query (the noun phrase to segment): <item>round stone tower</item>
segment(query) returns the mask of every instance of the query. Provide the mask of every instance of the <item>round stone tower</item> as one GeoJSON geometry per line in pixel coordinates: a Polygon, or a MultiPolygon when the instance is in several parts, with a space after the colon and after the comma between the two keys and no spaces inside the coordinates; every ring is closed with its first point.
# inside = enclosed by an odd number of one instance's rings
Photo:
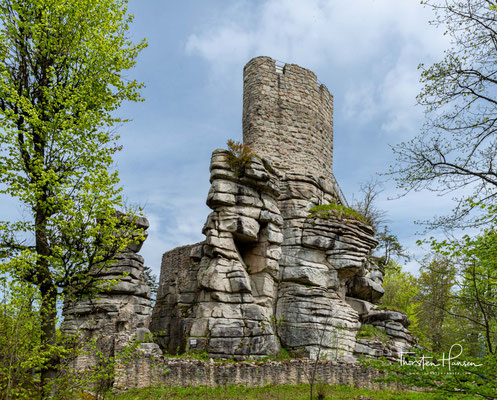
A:
{"type": "Polygon", "coordinates": [[[243,117],[243,141],[257,154],[268,159],[274,166],[282,171],[328,178],[332,177],[333,145],[333,98],[325,85],[318,83],[316,75],[311,71],[294,64],[278,65],[275,60],[268,57],[258,57],[249,61],[244,68],[243,117]]]}

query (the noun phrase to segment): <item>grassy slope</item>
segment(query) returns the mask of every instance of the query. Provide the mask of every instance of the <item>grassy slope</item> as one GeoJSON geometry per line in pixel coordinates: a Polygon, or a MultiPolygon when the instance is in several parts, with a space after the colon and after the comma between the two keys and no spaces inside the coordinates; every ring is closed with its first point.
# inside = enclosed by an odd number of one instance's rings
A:
{"type": "MultiPolygon", "coordinates": [[[[108,399],[119,400],[177,400],[181,399],[196,400],[222,400],[226,399],[245,400],[309,400],[309,385],[301,385],[295,386],[287,385],[285,386],[268,386],[260,388],[248,388],[236,386],[213,388],[206,388],[204,387],[196,388],[160,387],[150,389],[132,390],[120,395],[115,395],[108,399]]],[[[373,391],[353,388],[345,386],[322,386],[318,384],[315,387],[316,400],[319,392],[325,393],[325,399],[342,400],[348,399],[379,400],[420,400],[451,399],[461,399],[461,397],[439,397],[433,394],[425,393],[403,392],[395,392],[387,390],[373,391]]]]}

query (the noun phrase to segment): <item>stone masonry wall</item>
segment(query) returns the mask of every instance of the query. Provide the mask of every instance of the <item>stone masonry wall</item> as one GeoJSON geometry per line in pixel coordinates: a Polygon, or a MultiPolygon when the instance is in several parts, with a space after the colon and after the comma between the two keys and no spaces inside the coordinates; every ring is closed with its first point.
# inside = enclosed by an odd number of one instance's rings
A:
{"type": "Polygon", "coordinates": [[[311,71],[294,64],[286,64],[280,72],[276,72],[275,61],[268,57],[257,57],[248,62],[244,69],[243,122],[243,141],[257,154],[268,159],[274,167],[286,172],[293,172],[312,175],[317,178],[321,177],[330,178],[332,172],[333,152],[333,98],[326,87],[318,82],[315,74],[311,71]]]}
{"type": "MultiPolygon", "coordinates": [[[[314,361],[310,360],[292,360],[284,362],[267,361],[263,363],[247,362],[212,362],[196,360],[168,359],[163,360],[140,358],[128,367],[117,381],[120,385],[113,386],[120,391],[134,387],[142,388],[159,384],[171,386],[181,386],[185,387],[196,386],[212,387],[234,385],[241,385],[251,387],[260,387],[268,385],[293,385],[305,383],[309,383],[308,376],[312,370],[314,361]],[[148,371],[143,374],[143,370],[148,371]]],[[[318,382],[334,385],[347,385],[369,389],[400,389],[400,384],[377,382],[376,379],[381,378],[383,373],[371,368],[365,368],[355,364],[327,361],[319,361],[316,370],[316,378],[318,382]]]]}
{"type": "Polygon", "coordinates": [[[165,253],[162,258],[161,271],[161,279],[159,285],[156,304],[154,308],[150,329],[157,334],[157,343],[170,354],[184,353],[186,344],[185,336],[193,322],[193,307],[198,295],[198,284],[197,277],[199,262],[202,252],[203,242],[192,245],[181,246],[165,253]]]}

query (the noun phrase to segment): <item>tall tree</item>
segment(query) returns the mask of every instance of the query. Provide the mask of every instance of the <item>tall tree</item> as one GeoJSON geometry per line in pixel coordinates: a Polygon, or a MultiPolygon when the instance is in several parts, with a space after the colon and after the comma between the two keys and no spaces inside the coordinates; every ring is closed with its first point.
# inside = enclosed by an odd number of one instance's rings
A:
{"type": "MultiPolygon", "coordinates": [[[[0,255],[14,278],[30,283],[38,289],[41,300],[41,325],[43,350],[48,354],[55,340],[56,324],[56,306],[61,294],[74,295],[92,287],[92,272],[108,266],[116,253],[124,249],[133,237],[133,232],[123,228],[122,219],[114,210],[122,205],[117,172],[111,170],[113,154],[120,149],[112,126],[122,121],[114,113],[124,100],[138,101],[141,84],[123,77],[124,72],[134,66],[137,55],[147,44],[143,41],[135,45],[126,37],[132,16],[127,14],[127,0],[0,0],[0,194],[16,198],[26,208],[25,219],[0,223],[0,255]],[[116,235],[117,229],[121,229],[121,235],[116,235]]],[[[51,356],[42,368],[42,385],[52,376],[56,359],[51,356]]]]}
{"type": "Polygon", "coordinates": [[[424,86],[417,99],[426,111],[426,122],[420,135],[410,141],[402,143],[394,147],[398,163],[391,167],[391,172],[397,175],[399,186],[407,191],[426,188],[444,193],[452,192],[458,189],[469,188],[470,195],[460,195],[455,212],[436,221],[434,225],[457,226],[483,221],[474,221],[473,204],[470,200],[492,204],[497,193],[497,172],[496,168],[497,140],[497,13],[491,0],[428,0],[423,3],[435,10],[436,18],[433,23],[444,28],[451,41],[451,48],[447,50],[442,60],[428,67],[421,64],[421,81],[424,86]]]}
{"type": "Polygon", "coordinates": [[[445,343],[447,334],[446,323],[453,306],[453,290],[456,284],[456,270],[450,258],[437,256],[432,258],[425,258],[424,262],[420,269],[420,274],[417,283],[420,291],[418,296],[418,300],[422,305],[420,315],[420,322],[421,328],[425,333],[428,338],[430,346],[433,351],[438,352],[442,350],[445,343]]]}
{"type": "Polygon", "coordinates": [[[415,277],[407,271],[403,271],[401,266],[394,261],[390,261],[389,266],[386,270],[383,282],[383,287],[385,291],[380,303],[384,306],[405,312],[410,322],[409,329],[414,335],[424,343],[425,335],[419,328],[419,320],[418,316],[420,312],[421,304],[418,299],[420,288],[415,277]]]}
{"type": "MultiPolygon", "coordinates": [[[[457,284],[459,289],[451,295],[451,301],[455,306],[444,310],[465,326],[463,338],[466,342],[471,344],[473,355],[485,353],[497,354],[496,342],[497,338],[497,229],[493,226],[484,230],[480,235],[473,237],[466,235],[460,240],[437,242],[432,243],[434,249],[440,253],[449,254],[452,260],[457,263],[457,284]]],[[[496,219],[493,214],[497,214],[497,208],[494,207],[487,213],[493,215],[488,218],[496,219]]]]}

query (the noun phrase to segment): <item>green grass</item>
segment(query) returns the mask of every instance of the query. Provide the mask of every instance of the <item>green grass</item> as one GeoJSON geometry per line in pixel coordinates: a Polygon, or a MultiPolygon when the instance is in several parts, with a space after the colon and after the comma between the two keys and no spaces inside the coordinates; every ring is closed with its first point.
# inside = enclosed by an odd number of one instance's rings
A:
{"type": "Polygon", "coordinates": [[[288,352],[284,348],[280,348],[278,354],[274,355],[267,356],[257,361],[263,362],[268,361],[287,361],[292,359],[292,358],[288,352]]]}
{"type": "MultiPolygon", "coordinates": [[[[164,356],[165,358],[174,359],[197,360],[204,361],[210,361],[211,357],[209,355],[206,351],[189,351],[179,354],[171,354],[165,353],[164,356]]],[[[233,363],[238,361],[234,359],[219,359],[213,358],[213,362],[226,363],[233,363]]]]}
{"type": "Polygon", "coordinates": [[[381,341],[382,343],[386,343],[390,342],[390,340],[387,334],[382,331],[378,328],[370,324],[363,324],[355,337],[360,338],[369,339],[381,341]]]}
{"type": "Polygon", "coordinates": [[[381,305],[377,305],[374,307],[378,310],[383,310],[400,312],[401,313],[406,314],[406,312],[397,307],[393,306],[381,305]]]}
{"type": "Polygon", "coordinates": [[[335,218],[340,219],[351,219],[360,221],[365,223],[369,223],[367,218],[355,209],[334,203],[329,203],[331,204],[319,205],[314,207],[309,210],[309,218],[314,219],[318,218],[325,219],[335,218]]]}
{"type": "MultiPolygon", "coordinates": [[[[240,400],[309,400],[309,384],[295,385],[269,386],[254,388],[235,386],[213,388],[201,387],[190,388],[168,387],[160,387],[138,390],[131,390],[123,394],[113,395],[108,399],[119,400],[177,400],[181,399],[196,400],[223,400],[227,399],[240,400]]],[[[377,391],[353,388],[346,386],[333,386],[318,384],[314,388],[315,400],[320,392],[325,396],[320,399],[344,400],[348,399],[395,400],[414,400],[463,399],[459,397],[441,397],[431,393],[426,393],[384,390],[377,391]]]]}

